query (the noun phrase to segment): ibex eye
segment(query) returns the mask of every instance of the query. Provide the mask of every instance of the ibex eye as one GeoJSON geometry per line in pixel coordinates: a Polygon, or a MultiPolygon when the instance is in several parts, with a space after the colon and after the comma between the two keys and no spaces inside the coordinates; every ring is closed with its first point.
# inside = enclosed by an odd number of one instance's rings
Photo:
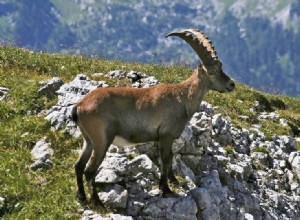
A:
{"type": "Polygon", "coordinates": [[[209,74],[212,75],[216,75],[217,73],[217,71],[215,70],[212,71],[211,70],[209,74]]]}

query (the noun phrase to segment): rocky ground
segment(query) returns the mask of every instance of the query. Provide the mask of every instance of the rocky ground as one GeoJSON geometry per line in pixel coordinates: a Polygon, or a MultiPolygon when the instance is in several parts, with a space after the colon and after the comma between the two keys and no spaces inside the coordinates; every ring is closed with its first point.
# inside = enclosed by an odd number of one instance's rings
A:
{"type": "MultiPolygon", "coordinates": [[[[103,163],[99,168],[99,172],[96,179],[103,187],[99,194],[100,198],[113,212],[104,217],[89,209],[83,210],[82,219],[203,219],[207,220],[224,219],[270,220],[275,219],[300,219],[300,152],[296,152],[296,141],[293,137],[273,135],[272,140],[268,140],[258,127],[247,129],[238,129],[231,123],[230,119],[220,114],[214,114],[216,107],[203,101],[199,108],[187,125],[181,136],[173,145],[174,158],[172,167],[181,186],[171,186],[178,196],[166,198],[161,197],[158,185],[160,173],[157,161],[158,153],[156,145],[152,143],[122,148],[112,145],[109,150],[103,163]]],[[[109,86],[103,81],[93,81],[81,73],[71,82],[64,85],[60,79],[55,78],[43,84],[40,91],[42,95],[56,95],[52,92],[57,90],[58,98],[57,104],[47,111],[46,118],[50,120],[54,129],[64,129],[75,137],[79,136],[80,132],[69,118],[71,107],[87,93],[98,86],[109,86]]],[[[51,144],[45,139],[38,142],[32,152],[36,161],[30,166],[34,170],[39,168],[50,169],[53,165],[50,158],[53,152],[51,144]]],[[[130,81],[133,87],[147,87],[157,84],[158,80],[143,73],[118,71],[110,71],[106,76],[110,78],[124,78],[130,81]]],[[[278,114],[272,112],[260,114],[260,120],[278,120],[278,123],[285,123],[285,119],[280,118],[278,114]]]]}

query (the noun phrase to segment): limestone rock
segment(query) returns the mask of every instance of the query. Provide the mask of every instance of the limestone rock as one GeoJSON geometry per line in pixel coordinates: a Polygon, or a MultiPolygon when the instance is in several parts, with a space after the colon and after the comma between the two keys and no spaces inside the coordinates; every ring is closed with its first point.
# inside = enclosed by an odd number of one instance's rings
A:
{"type": "MultiPolygon", "coordinates": [[[[112,145],[109,149],[104,160],[98,170],[96,182],[101,183],[100,198],[116,212],[105,218],[94,212],[85,211],[82,219],[203,219],[208,220],[219,219],[246,220],[300,219],[300,166],[300,154],[296,150],[296,143],[294,138],[287,136],[280,136],[275,134],[270,141],[261,130],[261,124],[253,125],[248,129],[234,127],[229,118],[226,118],[220,114],[213,114],[216,108],[203,101],[198,110],[187,124],[181,136],[174,142],[172,147],[174,155],[173,170],[177,177],[183,182],[182,186],[176,186],[176,192],[180,191],[180,196],[167,198],[163,198],[158,187],[159,183],[160,173],[157,160],[159,153],[157,145],[152,143],[142,144],[138,146],[131,146],[119,147],[112,145]],[[116,214],[121,212],[132,217],[116,214]]],[[[46,117],[55,129],[59,129],[67,125],[67,131],[75,136],[80,134],[74,124],[70,121],[69,116],[73,105],[87,93],[99,86],[107,86],[104,82],[93,81],[81,73],[73,81],[60,87],[58,91],[58,103],[49,110],[46,117]]],[[[133,87],[146,87],[159,83],[156,79],[139,72],[118,70],[109,72],[107,77],[114,78],[124,78],[131,82],[133,87]]],[[[279,121],[280,117],[279,113],[261,113],[261,120],[272,120],[279,121]]],[[[257,110],[266,112],[267,108],[257,105],[257,110]]],[[[44,157],[43,163],[47,163],[49,156],[44,157]]]]}
{"type": "Polygon", "coordinates": [[[2,209],[3,210],[5,207],[5,198],[4,198],[0,196],[0,214],[2,209]]]}
{"type": "Polygon", "coordinates": [[[33,170],[36,170],[40,168],[44,169],[48,169],[52,168],[53,164],[50,158],[53,154],[54,152],[52,148],[51,149],[51,144],[46,141],[46,138],[44,138],[42,139],[36,143],[31,152],[33,160],[35,160],[35,162],[29,167],[33,170]]]}
{"type": "Polygon", "coordinates": [[[6,100],[5,99],[9,93],[10,90],[9,89],[4,87],[0,87],[0,101],[6,100]]]}
{"type": "Polygon", "coordinates": [[[120,79],[122,78],[127,79],[132,83],[132,87],[139,88],[146,88],[150,87],[159,83],[158,79],[156,77],[152,76],[148,77],[145,73],[134,71],[127,72],[123,70],[113,70],[115,71],[110,71],[106,76],[112,79],[120,79]]]}
{"type": "Polygon", "coordinates": [[[80,136],[79,130],[77,127],[70,119],[71,112],[73,107],[84,95],[100,86],[106,85],[104,81],[98,81],[100,82],[90,80],[87,76],[83,74],[78,74],[74,80],[68,83],[61,86],[57,92],[58,96],[58,100],[57,104],[50,108],[46,113],[46,119],[50,121],[53,128],[56,129],[60,129],[66,126],[66,131],[76,137],[80,136]]]}
{"type": "Polygon", "coordinates": [[[219,143],[223,145],[227,145],[232,143],[232,136],[230,130],[231,130],[231,126],[228,120],[224,119],[221,114],[217,114],[213,116],[212,120],[213,132],[213,136],[219,143]]]}
{"type": "Polygon", "coordinates": [[[300,154],[299,154],[293,158],[291,162],[292,168],[296,175],[297,175],[299,182],[300,180],[300,154]]]}
{"type": "Polygon", "coordinates": [[[128,161],[126,157],[117,153],[107,153],[107,154],[99,169],[98,173],[96,177],[96,182],[103,183],[115,183],[119,182],[123,180],[123,176],[118,175],[126,172],[126,168],[128,161]]]}
{"type": "Polygon", "coordinates": [[[120,185],[116,184],[112,186],[113,187],[108,186],[101,192],[98,193],[100,200],[104,203],[108,205],[113,208],[126,208],[128,197],[128,191],[123,187],[120,185]]]}
{"type": "Polygon", "coordinates": [[[47,81],[41,82],[39,83],[43,86],[38,90],[38,94],[41,96],[45,96],[52,97],[56,95],[56,91],[58,91],[60,87],[64,84],[63,80],[59,77],[55,77],[47,81]]]}
{"type": "Polygon", "coordinates": [[[151,200],[149,202],[143,210],[142,209],[144,219],[176,219],[185,220],[183,219],[190,220],[197,219],[196,215],[198,211],[197,206],[194,200],[190,197],[178,197],[176,198],[154,198],[151,200]]]}
{"type": "Polygon", "coordinates": [[[254,166],[258,169],[264,169],[269,167],[270,165],[269,158],[268,154],[261,152],[253,152],[251,155],[252,161],[254,166]]]}
{"type": "Polygon", "coordinates": [[[199,112],[201,113],[195,113],[191,119],[186,125],[184,130],[179,139],[175,140],[173,144],[173,152],[183,154],[199,155],[203,154],[203,147],[209,145],[211,142],[211,132],[212,128],[211,123],[211,118],[208,114],[204,112],[199,112]]]}

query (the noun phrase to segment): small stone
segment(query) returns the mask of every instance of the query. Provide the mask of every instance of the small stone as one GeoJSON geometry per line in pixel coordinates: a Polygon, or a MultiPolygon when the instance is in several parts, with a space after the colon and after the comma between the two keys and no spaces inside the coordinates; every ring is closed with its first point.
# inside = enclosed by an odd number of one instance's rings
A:
{"type": "Polygon", "coordinates": [[[46,138],[44,138],[37,142],[31,152],[32,156],[35,161],[32,165],[31,163],[30,169],[34,170],[34,171],[38,169],[51,169],[53,166],[53,164],[50,158],[53,154],[54,153],[52,148],[51,147],[50,148],[51,144],[46,142],[46,138]]]}
{"type": "Polygon", "coordinates": [[[52,156],[54,152],[52,148],[51,147],[50,148],[51,144],[46,142],[46,138],[43,138],[36,143],[31,152],[32,156],[34,160],[38,160],[45,161],[52,156]]]}
{"type": "Polygon", "coordinates": [[[1,197],[0,198],[0,212],[2,208],[3,209],[5,205],[5,198],[1,197]]]}
{"type": "Polygon", "coordinates": [[[108,74],[106,76],[113,79],[118,78],[125,78],[126,76],[126,71],[122,70],[116,70],[108,72],[108,74]]]}
{"type": "Polygon", "coordinates": [[[208,114],[209,115],[213,115],[213,112],[214,110],[212,105],[204,101],[202,101],[199,107],[199,111],[202,112],[204,112],[208,114]]]}
{"type": "Polygon", "coordinates": [[[245,220],[254,220],[254,219],[253,215],[252,215],[248,213],[246,213],[245,216],[245,220]]]}
{"type": "Polygon", "coordinates": [[[269,167],[269,158],[268,154],[261,152],[252,152],[251,155],[252,160],[253,164],[254,165],[255,165],[257,169],[263,169],[269,167]]]}
{"type": "Polygon", "coordinates": [[[84,210],[83,215],[84,216],[89,216],[94,214],[94,211],[87,209],[88,210],[84,210]]]}
{"type": "Polygon", "coordinates": [[[241,118],[240,119],[247,121],[249,118],[249,116],[241,115],[237,117],[241,118]]]}
{"type": "Polygon", "coordinates": [[[62,79],[58,77],[55,77],[45,82],[41,82],[41,83],[43,86],[38,90],[38,94],[41,96],[46,95],[44,96],[52,97],[56,95],[56,91],[60,90],[59,89],[64,83],[62,79]]]}
{"type": "Polygon", "coordinates": [[[116,171],[115,171],[111,169],[104,169],[106,168],[102,169],[96,177],[95,181],[98,183],[115,183],[119,182],[123,180],[123,178],[118,175],[117,175],[116,171]]]}
{"type": "Polygon", "coordinates": [[[299,188],[299,184],[297,182],[293,182],[290,186],[291,191],[294,191],[298,189],[299,188]]]}
{"type": "Polygon", "coordinates": [[[300,156],[296,156],[292,161],[291,166],[292,164],[292,168],[298,178],[299,182],[300,180],[300,156]]]}
{"type": "Polygon", "coordinates": [[[293,159],[297,156],[300,155],[300,153],[298,152],[291,152],[288,159],[289,163],[292,163],[293,159]]]}
{"type": "Polygon", "coordinates": [[[261,113],[258,117],[258,119],[262,120],[263,119],[267,119],[275,121],[279,118],[279,114],[275,112],[269,112],[271,113],[265,112],[261,113]]]}
{"type": "Polygon", "coordinates": [[[9,89],[4,87],[0,87],[0,101],[1,101],[5,100],[10,90],[9,89]]]}
{"type": "Polygon", "coordinates": [[[91,76],[96,77],[103,77],[104,75],[104,73],[95,73],[91,76]]]}
{"type": "Polygon", "coordinates": [[[129,78],[133,84],[135,82],[139,79],[139,77],[136,71],[131,71],[127,73],[127,78],[129,78]]]}
{"type": "Polygon", "coordinates": [[[189,197],[167,198],[160,198],[159,200],[155,199],[150,200],[146,207],[142,210],[143,214],[148,219],[172,219],[193,220],[197,220],[196,215],[198,211],[197,206],[195,202],[192,198],[188,196],[189,197]]]}
{"type": "Polygon", "coordinates": [[[134,219],[130,216],[123,216],[119,214],[111,214],[110,216],[112,220],[132,220],[134,219]]]}
{"type": "Polygon", "coordinates": [[[283,118],[281,118],[279,119],[280,125],[281,125],[285,127],[289,126],[287,120],[283,118]]]}
{"type": "Polygon", "coordinates": [[[279,164],[280,168],[284,169],[286,166],[286,161],[285,160],[281,160],[279,164]]]}
{"type": "Polygon", "coordinates": [[[126,208],[128,197],[128,191],[123,187],[120,185],[116,184],[112,187],[108,187],[102,192],[98,193],[100,200],[106,204],[113,208],[126,208]]]}
{"type": "Polygon", "coordinates": [[[43,169],[47,170],[52,168],[53,166],[53,164],[51,160],[47,159],[46,161],[38,160],[37,160],[32,164],[30,165],[30,169],[34,171],[38,169],[43,169]]]}

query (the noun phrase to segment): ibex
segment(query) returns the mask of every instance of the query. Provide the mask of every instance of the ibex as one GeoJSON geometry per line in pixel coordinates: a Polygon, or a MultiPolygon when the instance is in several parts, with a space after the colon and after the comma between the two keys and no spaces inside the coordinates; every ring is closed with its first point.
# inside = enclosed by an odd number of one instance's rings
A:
{"type": "Polygon", "coordinates": [[[171,36],[178,36],[187,42],[195,51],[201,60],[199,66],[190,78],[177,84],[162,84],[147,88],[98,88],[92,91],[76,104],[72,112],[72,119],[79,127],[82,133],[84,139],[83,150],[81,155],[75,165],[75,169],[78,189],[77,196],[80,201],[85,201],[86,199],[83,182],[83,175],[84,173],[91,192],[91,199],[96,203],[101,203],[97,194],[95,183],[95,178],[97,170],[104,158],[107,150],[111,144],[122,145],[132,143],[157,142],[159,147],[161,177],[159,182],[159,186],[164,196],[172,193],[168,185],[168,180],[176,180],[172,170],[172,144],[175,139],[179,138],[186,124],[193,114],[197,111],[205,93],[209,90],[214,90],[222,93],[233,91],[235,84],[222,70],[222,65],[212,44],[208,37],[198,30],[191,29],[187,29],[182,31],[169,33],[166,37],[171,36]]]}

